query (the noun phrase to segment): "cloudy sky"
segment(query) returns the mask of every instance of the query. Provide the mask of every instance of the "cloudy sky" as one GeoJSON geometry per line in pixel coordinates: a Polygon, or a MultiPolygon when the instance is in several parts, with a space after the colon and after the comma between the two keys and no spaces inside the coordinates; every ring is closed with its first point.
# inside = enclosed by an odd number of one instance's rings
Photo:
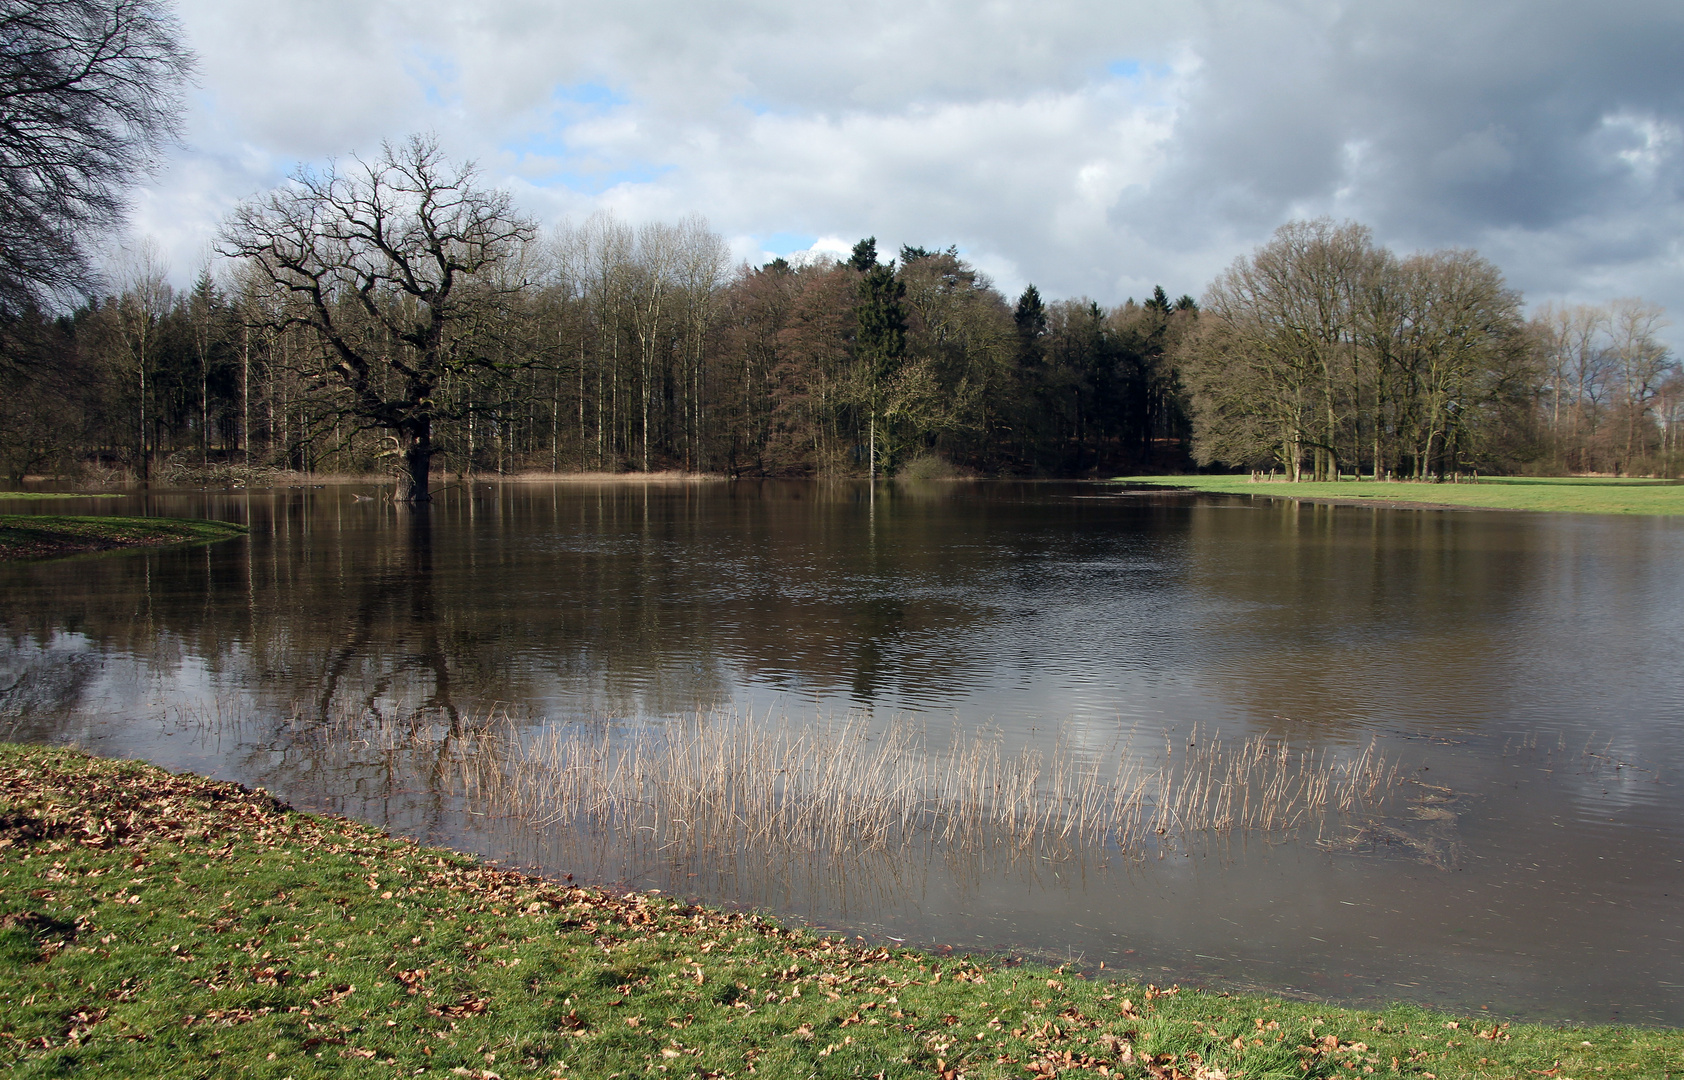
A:
{"type": "Polygon", "coordinates": [[[885,0],[814,4],[777,0],[502,0],[176,0],[201,68],[188,119],[188,145],[136,200],[135,231],[154,235],[182,280],[205,258],[218,221],[237,201],[269,188],[301,164],[378,152],[381,141],[428,130],[546,223],[609,209],[634,222],[700,212],[750,262],[812,248],[840,250],[873,233],[882,248],[955,245],[1010,293],[1033,281],[1050,297],[1086,295],[1109,305],[1161,282],[1172,294],[1201,292],[1211,277],[1290,218],[1325,214],[1367,222],[1393,248],[1472,246],[1496,261],[1532,303],[1638,295],[1684,312],[1684,3],[1492,1],[1441,3],[885,0]]]}

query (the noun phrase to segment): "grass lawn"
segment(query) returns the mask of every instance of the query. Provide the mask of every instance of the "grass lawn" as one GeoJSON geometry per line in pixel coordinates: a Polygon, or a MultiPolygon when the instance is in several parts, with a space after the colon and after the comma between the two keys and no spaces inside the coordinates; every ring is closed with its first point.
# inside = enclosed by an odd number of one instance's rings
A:
{"type": "Polygon", "coordinates": [[[78,752],[0,744],[0,1067],[14,1076],[489,1077],[990,1077],[1113,1076],[1224,1080],[1364,1076],[1573,1078],[1680,1075],[1684,1034],[1674,1030],[1510,1024],[1401,1006],[1377,1012],[1084,977],[1079,973],[816,936],[753,914],[704,909],[654,895],[617,895],[486,866],[457,853],[416,846],[348,821],[292,812],[264,794],[140,764],[93,759],[78,752]]]}
{"type": "Polygon", "coordinates": [[[21,500],[75,498],[117,498],[121,495],[113,493],[42,492],[10,491],[0,491],[0,500],[21,500]]]}
{"type": "Polygon", "coordinates": [[[1478,482],[1448,483],[1346,481],[1341,483],[1252,482],[1247,475],[1117,477],[1118,481],[1156,484],[1220,493],[1321,500],[1393,502],[1465,507],[1608,514],[1684,515],[1684,485],[1647,479],[1500,477],[1481,478],[1478,482]]]}
{"type": "Polygon", "coordinates": [[[156,546],[207,542],[229,538],[246,532],[245,526],[226,522],[195,519],[107,516],[0,515],[0,560],[39,558],[133,546],[156,546]]]}

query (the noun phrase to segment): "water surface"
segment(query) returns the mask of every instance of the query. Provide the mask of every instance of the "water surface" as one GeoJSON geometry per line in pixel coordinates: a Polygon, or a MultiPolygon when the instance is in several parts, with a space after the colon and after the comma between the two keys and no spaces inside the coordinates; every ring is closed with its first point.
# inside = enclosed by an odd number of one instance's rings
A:
{"type": "Polygon", "coordinates": [[[1076,960],[1163,981],[1249,986],[1362,1002],[1398,997],[1533,1018],[1684,1024],[1684,795],[1676,781],[1684,755],[1684,524],[1670,519],[1336,507],[1120,491],[1099,485],[974,483],[881,486],[746,482],[690,485],[479,484],[448,489],[426,513],[355,498],[363,489],[331,486],[257,493],[159,492],[27,511],[203,515],[248,522],[251,536],[213,546],[0,566],[0,736],[80,745],[263,786],[301,806],[349,813],[416,836],[579,877],[768,908],[859,933],[1076,960]],[[441,780],[437,756],[368,735],[406,727],[440,740],[505,713],[529,733],[549,726],[648,727],[711,705],[799,719],[861,711],[929,726],[997,729],[1007,746],[1056,744],[1098,754],[1192,737],[1267,735],[1340,754],[1377,744],[1413,778],[1454,793],[1450,812],[1402,826],[1429,846],[1350,850],[1299,838],[1231,836],[1143,861],[1100,850],[1065,859],[948,858],[830,865],[654,858],[566,830],[535,831],[477,814],[441,780]]]}

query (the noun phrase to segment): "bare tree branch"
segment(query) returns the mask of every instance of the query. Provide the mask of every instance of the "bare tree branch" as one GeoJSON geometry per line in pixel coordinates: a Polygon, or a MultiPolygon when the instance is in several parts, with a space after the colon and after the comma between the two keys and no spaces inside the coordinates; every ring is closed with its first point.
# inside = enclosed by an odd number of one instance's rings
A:
{"type": "Polygon", "coordinates": [[[180,136],[181,91],[195,64],[173,12],[159,0],[0,0],[0,316],[33,307],[47,307],[91,288],[97,279],[88,242],[122,222],[129,185],[157,164],[160,153],[180,136]]]}
{"type": "Polygon", "coordinates": [[[438,392],[442,378],[490,363],[471,348],[468,330],[520,292],[527,282],[499,274],[536,235],[534,224],[514,212],[507,192],[479,188],[473,165],[448,163],[433,137],[416,135],[397,146],[386,144],[379,159],[320,174],[304,171],[266,197],[238,208],[223,227],[221,252],[248,261],[296,302],[281,313],[282,324],[309,327],[326,349],[327,367],[351,398],[350,413],[396,436],[405,461],[399,498],[426,500],[433,422],[439,414],[438,392]]]}

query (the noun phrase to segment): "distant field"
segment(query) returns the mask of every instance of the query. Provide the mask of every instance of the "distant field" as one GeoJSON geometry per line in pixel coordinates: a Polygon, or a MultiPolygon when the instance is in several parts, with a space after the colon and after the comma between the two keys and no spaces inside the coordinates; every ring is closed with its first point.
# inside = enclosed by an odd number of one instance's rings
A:
{"type": "Polygon", "coordinates": [[[1156,484],[1216,493],[1345,502],[1388,502],[1519,510],[1612,514],[1684,515],[1684,484],[1659,480],[1561,477],[1490,477],[1474,482],[1452,483],[1346,481],[1339,483],[1254,482],[1247,476],[1140,476],[1115,478],[1120,482],[1156,484]]]}

